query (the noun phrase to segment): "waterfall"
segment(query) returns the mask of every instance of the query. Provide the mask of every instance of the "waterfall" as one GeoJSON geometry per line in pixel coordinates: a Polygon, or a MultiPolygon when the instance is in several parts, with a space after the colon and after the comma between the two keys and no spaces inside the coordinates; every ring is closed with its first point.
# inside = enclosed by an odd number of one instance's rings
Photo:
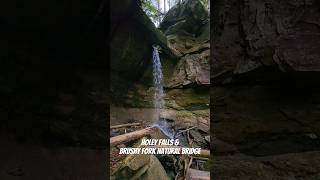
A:
{"type": "Polygon", "coordinates": [[[163,81],[163,77],[161,64],[158,49],[155,47],[153,47],[153,76],[154,94],[154,107],[156,112],[155,112],[158,118],[160,115],[160,111],[164,106],[164,100],[163,81]]]}
{"type": "Polygon", "coordinates": [[[164,98],[163,81],[163,77],[161,64],[158,50],[157,48],[153,46],[153,75],[154,95],[154,105],[156,121],[152,126],[155,127],[159,128],[168,138],[173,139],[173,135],[169,132],[168,127],[166,120],[161,119],[160,117],[160,113],[163,108],[165,103],[164,98]]]}

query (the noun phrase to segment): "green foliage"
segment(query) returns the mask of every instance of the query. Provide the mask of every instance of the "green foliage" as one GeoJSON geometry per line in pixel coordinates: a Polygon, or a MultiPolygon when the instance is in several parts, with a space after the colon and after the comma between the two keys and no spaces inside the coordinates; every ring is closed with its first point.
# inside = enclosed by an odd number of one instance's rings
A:
{"type": "Polygon", "coordinates": [[[209,9],[209,1],[211,0],[200,0],[201,3],[208,9],[209,9]]]}
{"type": "Polygon", "coordinates": [[[147,12],[151,14],[157,14],[158,12],[157,8],[152,4],[152,0],[142,0],[142,8],[147,12]]]}
{"type": "MultiPolygon", "coordinates": [[[[167,4],[166,8],[165,9],[165,13],[163,10],[164,0],[140,0],[142,9],[143,9],[147,16],[152,20],[154,24],[159,24],[169,9],[180,2],[184,1],[182,0],[165,0],[167,4]],[[158,9],[161,7],[163,9],[158,9]]],[[[208,4],[209,0],[200,0],[208,4]]]]}
{"type": "Polygon", "coordinates": [[[154,1],[152,0],[141,0],[142,9],[146,12],[147,16],[155,23],[156,22],[158,22],[160,14],[159,10],[154,5],[152,2],[154,1]]]}

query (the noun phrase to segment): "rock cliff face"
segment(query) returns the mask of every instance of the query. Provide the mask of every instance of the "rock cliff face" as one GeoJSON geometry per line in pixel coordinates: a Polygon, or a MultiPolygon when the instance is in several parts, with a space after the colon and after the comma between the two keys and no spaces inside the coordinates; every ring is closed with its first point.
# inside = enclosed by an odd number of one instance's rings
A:
{"type": "Polygon", "coordinates": [[[160,25],[160,29],[168,35],[168,34],[172,34],[176,33],[180,34],[189,33],[194,35],[198,35],[202,33],[200,30],[207,19],[208,21],[208,13],[204,6],[202,5],[200,1],[193,1],[187,0],[182,2],[182,3],[175,6],[171,9],[167,13],[160,25]]]}
{"type": "MultiPolygon", "coordinates": [[[[213,40],[212,48],[211,81],[214,85],[211,92],[212,102],[214,108],[212,112],[213,116],[216,149],[218,154],[231,154],[228,147],[225,151],[219,150],[219,141],[233,146],[233,153],[241,152],[256,160],[250,161],[242,156],[235,156],[240,162],[242,157],[248,163],[248,167],[253,168],[253,161],[260,161],[257,156],[265,157],[263,162],[282,161],[282,154],[293,153],[302,153],[296,156],[303,156],[304,151],[315,151],[320,149],[319,130],[320,125],[318,120],[320,100],[319,89],[319,53],[320,23],[319,18],[320,14],[318,1],[281,1],[263,0],[253,1],[217,0],[213,9],[214,14],[212,24],[211,36],[213,40]]],[[[264,179],[277,178],[285,178],[294,176],[289,168],[282,167],[281,175],[267,172],[271,166],[262,168],[269,176],[265,177],[251,174],[248,169],[243,172],[235,172],[230,173],[228,168],[224,168],[223,160],[217,161],[221,164],[216,164],[216,177],[241,177],[241,174],[248,174],[248,178],[264,179]]],[[[298,175],[304,180],[320,174],[309,174],[298,175]]],[[[306,154],[307,161],[312,164],[312,159],[306,154]]],[[[242,167],[240,163],[234,165],[242,167]]]]}
{"type": "Polygon", "coordinates": [[[210,120],[210,114],[209,107],[210,99],[209,95],[210,73],[210,53],[209,34],[210,30],[208,13],[200,1],[196,1],[188,0],[172,8],[166,15],[160,25],[160,27],[165,33],[168,39],[168,45],[172,50],[175,55],[179,57],[176,63],[173,67],[166,66],[166,61],[170,61],[170,59],[164,59],[164,69],[170,69],[171,67],[170,73],[164,73],[165,79],[167,110],[161,115],[165,118],[175,120],[178,126],[197,126],[204,132],[209,132],[210,120]]]}
{"type": "Polygon", "coordinates": [[[212,66],[214,67],[213,76],[216,80],[215,83],[219,83],[218,76],[224,80],[223,75],[230,73],[235,75],[248,73],[259,69],[268,68],[276,69],[283,72],[302,72],[319,71],[319,62],[318,60],[320,55],[318,49],[319,45],[319,26],[320,22],[319,17],[319,2],[315,1],[280,1],[278,2],[269,0],[249,1],[218,1],[216,7],[214,7],[215,14],[213,27],[214,27],[213,33],[214,45],[213,49],[214,53],[212,66]]]}
{"type": "MultiPolygon", "coordinates": [[[[127,69],[125,74],[133,78],[133,74],[127,73],[132,71],[134,73],[141,72],[142,76],[138,76],[127,93],[123,93],[124,101],[119,105],[115,104],[111,112],[111,122],[122,121],[152,121],[153,96],[152,79],[152,58],[150,50],[153,44],[161,46],[160,55],[165,84],[165,95],[166,107],[161,116],[174,121],[178,127],[182,128],[194,125],[198,126],[205,132],[209,132],[209,105],[210,99],[209,95],[210,73],[210,67],[209,63],[210,53],[209,34],[210,30],[209,21],[209,16],[207,11],[200,1],[188,0],[170,9],[161,23],[159,30],[152,27],[151,35],[143,31],[143,37],[151,36],[156,32],[164,35],[165,42],[161,44],[157,41],[144,40],[137,34],[130,39],[137,41],[150,49],[145,50],[138,45],[130,46],[129,50],[134,54],[138,50],[141,55],[144,51],[145,57],[136,58],[128,53],[127,60],[125,58],[114,58],[121,67],[115,66],[111,68],[117,68],[121,70],[127,69]],[[145,67],[137,68],[130,63],[131,61],[140,64],[145,61],[145,67]],[[123,107],[127,107],[128,116],[126,117],[123,112],[123,107]]],[[[129,34],[127,28],[122,28],[123,32],[129,34]]],[[[125,82],[130,78],[125,78],[121,77],[125,82]]],[[[131,31],[132,35],[140,32],[131,31]]],[[[122,46],[128,46],[127,43],[122,43],[122,46]]],[[[124,42],[131,38],[123,38],[124,42]]],[[[126,82],[125,86],[130,87],[126,82]]],[[[143,29],[147,27],[139,27],[143,29]]],[[[121,57],[127,56],[117,56],[121,57]]]]}
{"type": "Polygon", "coordinates": [[[210,54],[209,33],[210,29],[209,22],[209,16],[207,11],[200,1],[192,1],[188,0],[172,8],[166,15],[160,25],[160,28],[164,31],[168,38],[168,45],[172,50],[175,55],[179,57],[179,61],[174,70],[173,75],[169,76],[166,87],[171,88],[182,87],[194,84],[197,86],[202,85],[210,85],[210,69],[209,60],[210,54]]]}
{"type": "Polygon", "coordinates": [[[159,31],[143,11],[139,5],[138,1],[126,1],[122,2],[114,0],[110,2],[111,8],[111,14],[110,19],[111,23],[110,30],[110,64],[111,72],[110,85],[112,102],[118,102],[123,104],[122,100],[126,99],[126,95],[135,82],[139,80],[144,73],[145,69],[152,64],[152,46],[157,45],[161,47],[168,56],[173,56],[167,46],[167,40],[163,33],[159,31]]]}

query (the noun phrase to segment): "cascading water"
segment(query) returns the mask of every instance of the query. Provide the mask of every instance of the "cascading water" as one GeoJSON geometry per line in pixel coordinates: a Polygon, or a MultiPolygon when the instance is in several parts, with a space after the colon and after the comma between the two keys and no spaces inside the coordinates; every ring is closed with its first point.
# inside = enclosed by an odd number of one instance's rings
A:
{"type": "Polygon", "coordinates": [[[158,50],[156,47],[153,47],[153,81],[155,93],[154,94],[154,106],[157,117],[159,117],[160,113],[160,111],[164,106],[164,100],[163,81],[163,77],[161,64],[159,55],[158,50]]]}
{"type": "Polygon", "coordinates": [[[151,126],[159,128],[168,138],[173,139],[173,135],[169,132],[167,123],[165,120],[161,120],[160,115],[161,109],[163,109],[165,103],[164,98],[163,81],[163,77],[161,64],[158,50],[154,45],[153,48],[153,81],[155,94],[154,92],[154,103],[156,122],[151,126]]]}

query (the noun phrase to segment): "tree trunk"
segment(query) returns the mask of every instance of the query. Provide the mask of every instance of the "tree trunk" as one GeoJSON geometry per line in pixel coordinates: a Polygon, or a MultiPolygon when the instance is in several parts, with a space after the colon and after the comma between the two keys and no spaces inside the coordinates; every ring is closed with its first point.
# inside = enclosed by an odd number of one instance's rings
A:
{"type": "Polygon", "coordinates": [[[158,2],[158,20],[159,26],[161,21],[161,17],[160,4],[160,0],[156,1],[158,2]]]}
{"type": "Polygon", "coordinates": [[[142,124],[140,123],[129,123],[127,124],[115,125],[110,127],[110,129],[125,128],[125,127],[138,126],[142,124]]]}
{"type": "Polygon", "coordinates": [[[149,127],[141,130],[136,131],[121,135],[110,138],[110,145],[111,147],[114,146],[128,142],[146,136],[155,132],[156,132],[157,128],[153,127],[149,127]]]}

